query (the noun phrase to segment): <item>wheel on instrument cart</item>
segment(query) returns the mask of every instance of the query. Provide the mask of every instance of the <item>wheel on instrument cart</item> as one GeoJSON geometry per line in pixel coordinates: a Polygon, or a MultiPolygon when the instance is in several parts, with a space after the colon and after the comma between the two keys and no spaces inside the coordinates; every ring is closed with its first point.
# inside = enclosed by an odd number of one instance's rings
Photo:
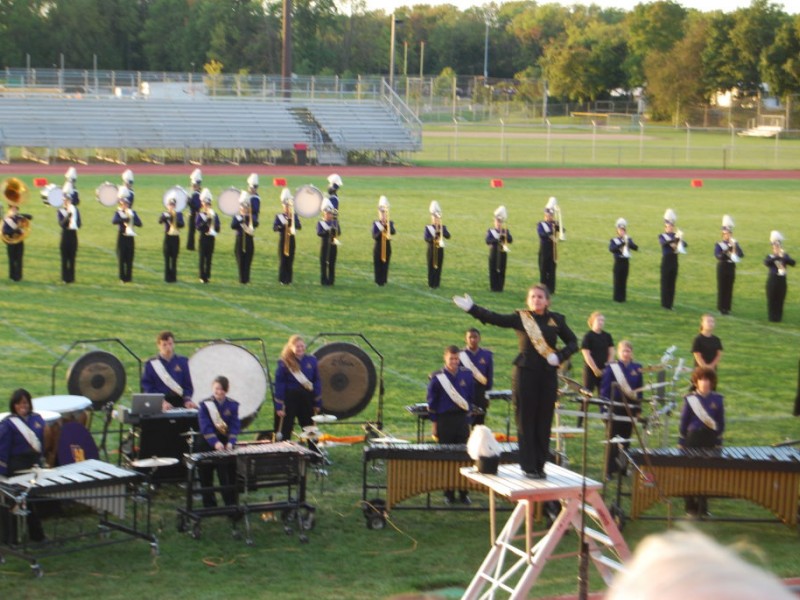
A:
{"type": "Polygon", "coordinates": [[[302,529],[305,531],[311,531],[315,526],[316,519],[315,516],[315,511],[311,510],[306,510],[301,520],[302,529]]]}
{"type": "Polygon", "coordinates": [[[367,528],[370,529],[379,530],[384,528],[386,523],[386,504],[384,499],[378,498],[363,502],[363,511],[366,521],[367,528]]]}
{"type": "Polygon", "coordinates": [[[624,528],[626,521],[626,516],[624,512],[620,506],[616,504],[612,504],[609,510],[612,518],[617,526],[618,530],[621,532],[624,528]]]}
{"type": "Polygon", "coordinates": [[[183,515],[179,514],[176,521],[176,527],[178,532],[183,533],[187,531],[187,518],[183,515]]]}
{"type": "Polygon", "coordinates": [[[153,541],[152,543],[151,541],[151,556],[156,557],[160,555],[160,549],[159,544],[157,541],[153,541]]]}
{"type": "Polygon", "coordinates": [[[201,536],[202,531],[200,522],[199,521],[194,523],[192,528],[191,535],[193,539],[199,539],[201,536]]]}
{"type": "Polygon", "coordinates": [[[297,522],[298,513],[296,508],[287,508],[282,510],[281,515],[282,522],[286,525],[291,525],[297,522]]]}
{"type": "Polygon", "coordinates": [[[39,563],[35,563],[31,565],[34,577],[39,578],[43,577],[44,573],[43,569],[39,563]]]}

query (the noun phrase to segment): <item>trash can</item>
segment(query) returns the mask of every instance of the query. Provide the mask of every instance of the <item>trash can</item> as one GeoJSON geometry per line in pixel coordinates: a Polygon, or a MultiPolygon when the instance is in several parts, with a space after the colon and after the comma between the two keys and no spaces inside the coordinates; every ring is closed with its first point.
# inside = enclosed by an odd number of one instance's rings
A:
{"type": "Polygon", "coordinates": [[[307,152],[308,148],[307,144],[303,143],[294,143],[294,152],[295,164],[299,166],[305,166],[307,163],[307,152]]]}

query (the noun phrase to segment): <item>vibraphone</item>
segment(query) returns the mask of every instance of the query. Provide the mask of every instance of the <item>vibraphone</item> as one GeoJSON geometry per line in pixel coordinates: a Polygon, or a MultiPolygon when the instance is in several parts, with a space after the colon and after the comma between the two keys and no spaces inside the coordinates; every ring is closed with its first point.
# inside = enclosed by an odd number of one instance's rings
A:
{"type": "MultiPolygon", "coordinates": [[[[430,416],[427,403],[417,403],[404,407],[408,412],[417,418],[417,442],[421,444],[424,440],[425,421],[429,420],[430,416]]],[[[471,414],[472,416],[485,414],[485,411],[479,407],[473,407],[471,414]]]]}
{"type": "MultiPolygon", "coordinates": [[[[199,538],[201,533],[200,521],[204,518],[218,516],[229,516],[235,521],[240,517],[244,518],[247,544],[252,544],[249,514],[253,512],[280,512],[289,534],[291,525],[296,524],[300,532],[300,541],[309,541],[304,532],[312,528],[314,524],[314,508],[306,502],[306,489],[307,467],[310,462],[321,458],[318,453],[293,441],[242,443],[231,450],[211,451],[184,455],[187,472],[186,498],[185,507],[178,508],[178,531],[186,531],[191,521],[192,527],[191,533],[194,538],[199,538]],[[208,507],[194,507],[194,494],[205,490],[198,487],[198,467],[232,463],[236,464],[236,503],[230,506],[208,507]],[[272,499],[249,501],[246,494],[268,488],[286,488],[286,500],[276,501],[272,499]]],[[[221,491],[220,487],[206,488],[205,491],[221,491]]]]}
{"type": "Polygon", "coordinates": [[[82,547],[75,543],[82,538],[98,535],[95,529],[88,533],[75,534],[66,527],[57,528],[57,533],[62,533],[63,537],[51,537],[45,543],[33,544],[23,536],[28,511],[56,500],[77,503],[87,506],[100,515],[99,527],[103,532],[118,531],[132,538],[137,537],[149,541],[153,552],[158,553],[158,543],[156,537],[150,533],[150,495],[138,485],[144,477],[139,473],[97,460],[87,460],[49,469],[44,469],[8,478],[0,484],[0,505],[8,510],[13,520],[12,537],[6,545],[11,554],[30,561],[36,575],[41,576],[42,572],[37,557],[53,556],[123,541],[109,538],[105,542],[93,540],[82,547]],[[126,521],[128,506],[132,507],[130,518],[126,521]],[[145,514],[140,516],[140,506],[144,507],[145,514]],[[112,521],[111,516],[116,517],[120,521],[112,521]]]}
{"type": "Polygon", "coordinates": [[[647,464],[644,453],[639,449],[628,450],[631,458],[648,477],[634,476],[632,495],[631,518],[637,518],[660,498],[659,492],[665,496],[687,496],[698,495],[746,499],[762,506],[773,513],[785,524],[793,527],[797,525],[798,499],[800,488],[800,451],[791,447],[724,447],[719,449],[689,448],[685,449],[669,448],[651,449],[647,451],[647,457],[652,467],[647,464]]]}
{"type": "MultiPolygon", "coordinates": [[[[474,462],[468,455],[465,444],[409,444],[387,443],[366,446],[363,455],[363,475],[362,498],[365,504],[365,517],[370,528],[381,528],[384,514],[393,509],[432,509],[429,494],[425,506],[396,506],[401,502],[418,495],[447,489],[482,490],[481,486],[464,478],[460,472],[461,467],[471,466],[474,462]],[[370,482],[369,471],[378,471],[375,461],[383,461],[385,468],[385,477],[381,483],[370,482]],[[372,490],[384,493],[385,499],[368,499],[372,490]]],[[[502,443],[501,464],[518,461],[517,443],[502,443]]]]}

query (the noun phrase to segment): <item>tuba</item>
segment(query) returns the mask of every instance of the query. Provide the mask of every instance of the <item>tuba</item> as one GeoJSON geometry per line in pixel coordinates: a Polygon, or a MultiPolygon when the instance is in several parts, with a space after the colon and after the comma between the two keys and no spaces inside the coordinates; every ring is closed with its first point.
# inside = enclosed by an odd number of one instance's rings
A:
{"type": "MultiPolygon", "coordinates": [[[[29,199],[29,190],[25,183],[19,179],[13,177],[3,180],[0,184],[0,191],[10,206],[18,207],[29,199]]],[[[30,232],[31,220],[32,216],[20,214],[16,219],[10,216],[6,216],[4,220],[13,222],[17,233],[12,235],[1,234],[3,242],[10,245],[21,243],[26,239],[30,232]]]]}

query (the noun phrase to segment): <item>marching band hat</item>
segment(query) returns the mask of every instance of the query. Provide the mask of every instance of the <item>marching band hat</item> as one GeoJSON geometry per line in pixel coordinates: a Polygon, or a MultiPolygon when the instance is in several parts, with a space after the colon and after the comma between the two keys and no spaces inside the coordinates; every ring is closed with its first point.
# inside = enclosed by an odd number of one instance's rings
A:
{"type": "Polygon", "coordinates": [[[430,204],[429,209],[430,214],[440,219],[442,215],[442,210],[437,200],[433,200],[430,204]]]}
{"type": "Polygon", "coordinates": [[[775,230],[773,230],[770,234],[770,242],[774,244],[779,244],[784,241],[784,239],[782,235],[779,231],[775,230]]]}
{"type": "Polygon", "coordinates": [[[194,169],[190,175],[190,182],[193,184],[200,184],[202,181],[202,173],[200,169],[194,169]]]}
{"type": "Polygon", "coordinates": [[[335,173],[328,176],[327,180],[330,186],[338,188],[343,186],[343,182],[341,178],[338,174],[335,173]]]}
{"type": "Polygon", "coordinates": [[[246,209],[250,208],[250,203],[249,199],[241,201],[240,202],[240,208],[244,208],[246,209]]]}
{"type": "Polygon", "coordinates": [[[378,210],[382,212],[384,212],[391,207],[390,206],[388,199],[385,195],[381,195],[379,199],[378,204],[378,210]]]}
{"type": "Polygon", "coordinates": [[[131,196],[131,192],[128,188],[124,187],[119,187],[117,196],[119,200],[122,200],[130,203],[131,196]]]}
{"type": "Polygon", "coordinates": [[[124,183],[131,184],[131,186],[134,182],[134,175],[132,170],[131,169],[127,169],[122,173],[121,177],[124,183]]]}
{"type": "Polygon", "coordinates": [[[243,190],[240,193],[239,201],[240,205],[248,204],[246,205],[249,206],[250,200],[250,195],[247,191],[243,190]]]}
{"type": "Polygon", "coordinates": [[[548,201],[545,206],[544,212],[548,214],[554,214],[555,210],[557,207],[557,201],[556,197],[550,197],[548,201]]]}
{"type": "Polygon", "coordinates": [[[664,214],[664,222],[673,225],[677,222],[677,218],[676,214],[673,209],[667,209],[664,214]]]}
{"type": "Polygon", "coordinates": [[[506,221],[508,217],[507,210],[505,206],[501,205],[494,212],[494,217],[501,221],[506,221]]]}
{"type": "Polygon", "coordinates": [[[722,226],[721,228],[723,231],[732,232],[734,228],[734,222],[732,218],[728,215],[724,215],[722,219],[722,226]]]}
{"type": "Polygon", "coordinates": [[[74,188],[73,184],[71,180],[67,180],[63,185],[62,188],[62,192],[64,196],[69,196],[71,199],[74,192],[74,188]]]}
{"type": "Polygon", "coordinates": [[[69,167],[69,168],[65,173],[65,178],[73,182],[77,181],[77,171],[75,167],[69,167]]]}
{"type": "Polygon", "coordinates": [[[206,187],[207,188],[203,188],[200,194],[200,198],[202,202],[207,204],[211,204],[213,200],[213,197],[210,189],[206,187]]]}
{"type": "Polygon", "coordinates": [[[334,212],[334,209],[333,205],[329,199],[324,199],[321,206],[321,211],[324,212],[334,212]]]}
{"type": "Polygon", "coordinates": [[[627,221],[623,218],[619,218],[616,222],[616,227],[618,228],[627,229],[627,221]]]}
{"type": "Polygon", "coordinates": [[[288,204],[293,198],[291,191],[288,187],[284,187],[281,192],[280,199],[282,204],[288,204]]]}
{"type": "Polygon", "coordinates": [[[253,188],[257,188],[259,184],[259,178],[257,173],[251,173],[247,179],[247,185],[253,188]]]}

